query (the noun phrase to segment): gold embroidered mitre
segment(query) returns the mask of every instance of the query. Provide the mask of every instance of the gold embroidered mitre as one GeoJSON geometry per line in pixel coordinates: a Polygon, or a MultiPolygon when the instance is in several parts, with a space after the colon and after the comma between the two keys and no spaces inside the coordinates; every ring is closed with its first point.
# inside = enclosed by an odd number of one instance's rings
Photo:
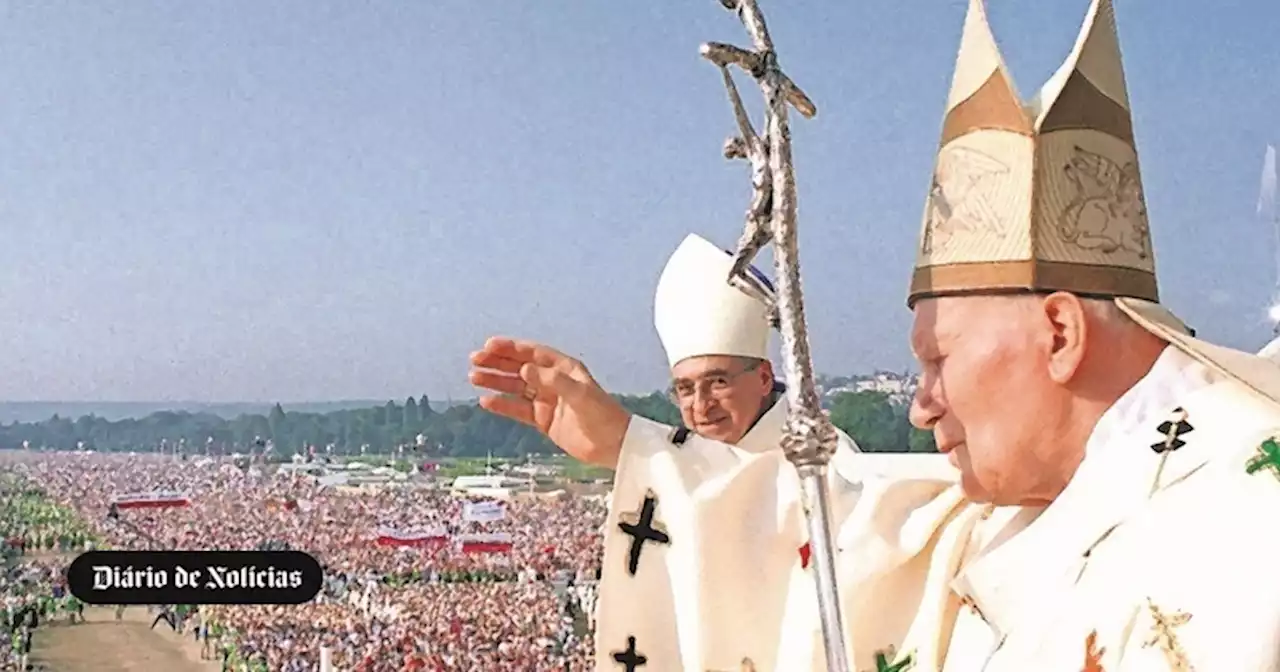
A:
{"type": "Polygon", "coordinates": [[[1008,73],[988,23],[983,0],[970,0],[923,224],[922,238],[907,303],[926,297],[978,293],[1032,291],[1067,291],[1093,297],[1130,297],[1158,302],[1152,250],[1127,94],[1111,0],[1093,0],[1071,55],[1031,102],[1023,104],[1008,73]]]}

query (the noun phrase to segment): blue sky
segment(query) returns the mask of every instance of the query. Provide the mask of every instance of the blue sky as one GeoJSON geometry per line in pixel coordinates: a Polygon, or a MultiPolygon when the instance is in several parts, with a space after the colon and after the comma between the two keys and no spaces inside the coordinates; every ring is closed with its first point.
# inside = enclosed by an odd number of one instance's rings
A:
{"type": "MultiPolygon", "coordinates": [[[[716,71],[696,54],[703,40],[745,42],[743,30],[714,0],[475,2],[335,2],[318,0],[76,3],[50,0],[0,8],[0,263],[0,400],[251,400],[470,396],[465,355],[494,332],[541,339],[584,358],[602,381],[619,392],[653,389],[664,381],[664,359],[652,327],[651,293],[665,258],[689,230],[729,246],[737,237],[747,196],[745,167],[719,157],[733,120],[716,71]]],[[[762,1],[785,67],[820,107],[816,120],[795,122],[803,266],[817,367],[830,373],[910,367],[904,296],[965,5],[962,0],[762,1]]],[[[1209,338],[1253,350],[1266,341],[1265,307],[1275,284],[1273,233],[1254,214],[1264,144],[1280,139],[1280,3],[1259,1],[1116,0],[1164,300],[1209,338]]],[[[1087,0],[989,1],[992,23],[1022,92],[1034,91],[1068,53],[1087,0]]]]}

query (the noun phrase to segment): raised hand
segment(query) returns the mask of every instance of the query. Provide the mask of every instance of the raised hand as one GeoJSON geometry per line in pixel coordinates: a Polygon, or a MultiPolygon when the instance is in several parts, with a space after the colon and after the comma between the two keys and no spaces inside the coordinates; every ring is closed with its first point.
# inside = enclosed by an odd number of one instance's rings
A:
{"type": "Polygon", "coordinates": [[[601,388],[581,362],[552,348],[537,343],[502,337],[489,338],[482,349],[471,354],[470,383],[497,393],[482,396],[478,402],[486,410],[536,428],[568,454],[586,463],[614,468],[631,416],[620,403],[601,388]]]}

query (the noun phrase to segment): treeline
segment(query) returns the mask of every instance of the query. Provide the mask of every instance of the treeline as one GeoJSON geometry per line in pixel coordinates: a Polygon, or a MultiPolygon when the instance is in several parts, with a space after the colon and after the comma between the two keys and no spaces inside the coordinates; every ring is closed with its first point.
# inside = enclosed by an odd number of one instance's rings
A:
{"type": "MultiPolygon", "coordinates": [[[[259,440],[272,442],[275,455],[283,456],[311,449],[340,455],[418,451],[418,436],[424,438],[422,453],[438,456],[477,457],[491,453],[498,458],[557,452],[554,446],[535,430],[486,412],[475,405],[457,405],[442,411],[433,410],[426,395],[378,406],[321,413],[285,412],[278,404],[267,414],[244,414],[230,420],[210,413],[158,412],[142,418],[112,421],[89,414],[73,420],[55,415],[44,421],[0,426],[0,448],[115,451],[165,451],[220,454],[251,452],[259,440]]],[[[856,439],[864,450],[882,452],[933,451],[931,434],[912,430],[906,422],[905,411],[880,392],[841,393],[830,400],[831,421],[856,439]]],[[[660,393],[643,396],[617,396],[631,412],[668,424],[679,424],[679,411],[660,393]]]]}

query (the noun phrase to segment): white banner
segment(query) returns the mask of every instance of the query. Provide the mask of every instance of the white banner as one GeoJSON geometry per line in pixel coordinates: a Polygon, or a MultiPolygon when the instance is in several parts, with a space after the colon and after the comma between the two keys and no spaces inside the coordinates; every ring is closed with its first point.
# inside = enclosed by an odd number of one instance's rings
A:
{"type": "Polygon", "coordinates": [[[114,496],[113,503],[119,508],[139,508],[185,506],[190,503],[188,496],[182,493],[172,492],[153,491],[144,493],[131,493],[114,496]]]}
{"type": "Polygon", "coordinates": [[[493,501],[481,501],[479,502],[466,502],[464,506],[463,516],[466,521],[484,523],[495,522],[505,518],[505,507],[501,502],[493,501]]]}
{"type": "Polygon", "coordinates": [[[513,539],[511,533],[500,532],[495,533],[473,533],[456,535],[455,539],[464,543],[512,543],[513,539]]]}
{"type": "Polygon", "coordinates": [[[377,531],[377,538],[382,539],[400,541],[412,541],[430,539],[442,539],[448,537],[447,531],[442,527],[427,527],[400,529],[389,527],[380,527],[377,531]]]}
{"type": "Polygon", "coordinates": [[[316,479],[318,485],[323,486],[338,486],[347,484],[349,480],[349,474],[345,473],[334,473],[321,476],[316,479]]]}

